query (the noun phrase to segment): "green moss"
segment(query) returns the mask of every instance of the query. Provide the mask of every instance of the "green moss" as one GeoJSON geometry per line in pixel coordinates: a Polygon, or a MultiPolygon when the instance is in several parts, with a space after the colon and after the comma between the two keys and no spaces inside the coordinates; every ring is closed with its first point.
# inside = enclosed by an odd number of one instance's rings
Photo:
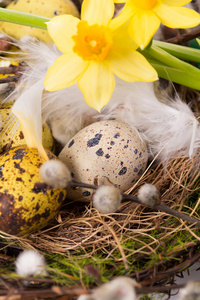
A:
{"type": "MultiPolygon", "coordinates": [[[[47,256],[49,263],[49,270],[52,277],[58,282],[65,285],[78,284],[82,280],[87,287],[96,284],[97,280],[95,277],[87,273],[85,267],[90,265],[99,271],[101,281],[105,282],[113,278],[113,277],[126,275],[145,270],[158,264],[163,260],[163,264],[167,262],[181,263],[183,256],[177,257],[173,255],[176,254],[176,249],[181,249],[187,251],[186,243],[197,240],[188,231],[179,231],[163,239],[161,245],[156,244],[151,248],[155,247],[155,252],[144,255],[134,253],[133,249],[139,249],[144,246],[144,243],[137,243],[129,239],[123,242],[122,245],[125,250],[124,251],[127,257],[128,269],[126,270],[119,250],[117,248],[112,254],[112,258],[108,258],[100,252],[92,253],[88,253],[88,258],[80,258],[85,254],[81,251],[70,251],[70,257],[62,254],[52,254],[47,256]]],[[[156,231],[154,230],[151,234],[156,236],[156,231]]],[[[145,237],[145,243],[149,242],[145,237]]],[[[148,246],[142,250],[148,250],[148,246]]],[[[160,234],[161,233],[157,233],[157,239],[160,234]]]]}

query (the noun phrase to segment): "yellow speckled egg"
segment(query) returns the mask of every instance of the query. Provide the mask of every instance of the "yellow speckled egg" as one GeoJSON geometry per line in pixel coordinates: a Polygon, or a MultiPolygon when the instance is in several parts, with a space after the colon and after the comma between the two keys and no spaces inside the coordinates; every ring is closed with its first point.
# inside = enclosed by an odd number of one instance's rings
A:
{"type": "MultiPolygon", "coordinates": [[[[23,235],[37,230],[47,225],[47,224],[56,214],[66,196],[66,189],[50,189],[42,180],[39,175],[39,169],[43,161],[39,155],[37,149],[30,149],[25,145],[23,145],[12,149],[0,156],[0,230],[6,233],[14,235],[23,235]]],[[[50,159],[57,158],[49,151],[46,152],[50,159]]]]}
{"type": "MultiPolygon", "coordinates": [[[[137,131],[133,129],[126,124],[125,123],[113,120],[107,120],[94,123],[84,128],[73,137],[60,153],[59,158],[62,161],[66,164],[72,173],[72,177],[76,180],[91,184],[99,185],[111,183],[118,187],[123,192],[130,188],[133,184],[142,174],[146,167],[148,158],[147,149],[146,145],[142,140],[137,131]]],[[[90,198],[93,191],[82,187],[81,189],[69,190],[68,197],[73,199],[77,199],[85,197],[90,198]]]]}
{"type": "MultiPolygon", "coordinates": [[[[7,6],[7,9],[18,11],[25,12],[41,16],[51,18],[57,15],[64,14],[70,14],[76,17],[79,17],[79,13],[77,8],[74,3],[70,0],[16,0],[7,6]]],[[[0,30],[13,37],[18,39],[26,35],[30,35],[35,37],[46,42],[52,41],[47,31],[36,28],[5,22],[0,22],[0,30]]]]}
{"type": "MultiPolygon", "coordinates": [[[[12,147],[14,147],[25,144],[26,142],[20,125],[18,126],[17,120],[13,114],[11,113],[12,105],[13,104],[4,104],[0,109],[0,113],[2,124],[2,128],[0,128],[0,153],[1,153],[8,150],[12,147]]],[[[53,152],[54,150],[54,140],[51,131],[46,123],[44,123],[43,128],[42,137],[42,141],[44,148],[49,150],[53,152]]]]}
{"type": "MultiPolygon", "coordinates": [[[[12,60],[14,61],[7,59],[0,59],[0,65],[1,69],[3,67],[10,67],[11,65],[14,66],[19,66],[19,62],[12,60]]],[[[15,74],[0,74],[0,79],[5,78],[7,78],[9,76],[15,76],[15,74]]]]}

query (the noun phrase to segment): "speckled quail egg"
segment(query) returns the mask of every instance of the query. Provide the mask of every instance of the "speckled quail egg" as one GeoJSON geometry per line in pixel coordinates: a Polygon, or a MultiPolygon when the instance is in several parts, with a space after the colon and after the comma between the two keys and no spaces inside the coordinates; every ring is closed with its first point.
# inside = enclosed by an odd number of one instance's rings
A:
{"type": "Polygon", "coordinates": [[[16,48],[18,47],[13,46],[9,48],[6,48],[6,44],[7,42],[3,43],[2,50],[1,47],[1,39],[3,40],[10,40],[10,42],[8,41],[8,45],[11,42],[10,38],[6,37],[3,37],[1,38],[1,33],[0,36],[0,55],[3,54],[2,58],[0,58],[0,68],[7,68],[8,70],[8,74],[0,74],[0,81],[1,79],[0,88],[0,101],[2,102],[12,93],[16,86],[16,81],[15,83],[16,76],[20,75],[14,72],[18,72],[16,71],[20,69],[20,62],[13,59],[13,61],[9,56],[9,52],[10,50],[13,54],[16,50],[18,51],[20,50],[16,48]],[[13,81],[11,82],[10,83],[8,78],[8,83],[7,81],[6,83],[8,76],[11,80],[13,76],[13,81]],[[5,47],[5,50],[3,50],[3,47],[5,47]],[[9,72],[13,72],[14,73],[9,73],[9,72]],[[7,51],[6,53],[3,51],[7,51]],[[18,68],[14,70],[14,68],[18,68]],[[2,82],[5,81],[4,83],[2,82]]]}
{"type": "MultiPolygon", "coordinates": [[[[12,105],[13,104],[4,104],[4,105],[0,107],[0,114],[2,122],[2,128],[0,128],[0,153],[1,153],[8,150],[12,147],[15,147],[20,145],[27,144],[26,143],[23,132],[22,133],[21,125],[18,126],[18,123],[16,117],[11,113],[12,105]]],[[[43,128],[42,137],[42,141],[44,148],[49,150],[52,151],[54,150],[54,140],[52,136],[51,131],[46,123],[44,123],[43,128]]]]}
{"type": "MultiPolygon", "coordinates": [[[[43,162],[42,158],[39,155],[37,149],[29,148],[25,145],[13,148],[12,148],[12,149],[0,156],[0,230],[6,233],[14,235],[23,235],[37,230],[47,225],[48,222],[54,217],[66,196],[66,189],[52,189],[43,182],[39,174],[39,169],[43,162]]],[[[47,154],[51,160],[51,158],[56,158],[51,152],[47,150],[47,154]]]]}
{"type": "MultiPolygon", "coordinates": [[[[140,137],[137,131],[133,129],[126,124],[115,120],[107,120],[94,123],[84,128],[73,137],[64,148],[59,155],[59,159],[65,163],[72,173],[72,177],[76,180],[95,185],[99,185],[112,183],[123,192],[130,188],[133,184],[141,175],[146,168],[148,156],[147,151],[147,147],[140,137]]],[[[70,189],[68,196],[73,199],[80,199],[84,197],[91,198],[92,190],[80,188],[75,190],[70,189]]]]}
{"type": "MultiPolygon", "coordinates": [[[[76,17],[79,17],[79,13],[77,8],[74,3],[70,0],[15,0],[10,3],[6,8],[12,10],[18,11],[25,12],[41,16],[51,18],[57,15],[62,14],[70,14],[76,17]]],[[[27,26],[24,26],[17,24],[5,22],[0,22],[0,31],[5,33],[15,38],[19,39],[25,35],[33,36],[37,38],[46,42],[52,41],[47,31],[27,26]]]]}

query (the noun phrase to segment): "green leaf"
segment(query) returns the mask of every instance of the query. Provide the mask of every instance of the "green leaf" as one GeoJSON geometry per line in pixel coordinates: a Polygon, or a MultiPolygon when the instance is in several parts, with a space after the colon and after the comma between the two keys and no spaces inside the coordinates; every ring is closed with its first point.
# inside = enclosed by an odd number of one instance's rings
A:
{"type": "Polygon", "coordinates": [[[200,50],[184,46],[168,43],[155,40],[153,40],[153,45],[157,46],[170,54],[180,59],[187,61],[195,62],[200,63],[200,50]]]}
{"type": "Polygon", "coordinates": [[[149,59],[149,63],[154,67],[157,72],[159,77],[163,78],[182,85],[195,89],[200,91],[200,76],[196,76],[183,70],[182,70],[167,66],[157,61],[149,59]]]}

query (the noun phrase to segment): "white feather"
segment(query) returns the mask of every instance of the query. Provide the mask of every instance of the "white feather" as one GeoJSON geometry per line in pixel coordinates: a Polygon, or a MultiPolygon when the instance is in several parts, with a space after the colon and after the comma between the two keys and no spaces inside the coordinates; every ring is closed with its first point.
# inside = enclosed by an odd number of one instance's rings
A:
{"type": "Polygon", "coordinates": [[[161,160],[165,161],[177,155],[181,155],[192,156],[200,144],[200,126],[188,105],[182,102],[179,98],[169,101],[169,99],[162,99],[162,102],[158,100],[154,92],[153,85],[154,84],[141,82],[128,84],[122,81],[124,91],[129,91],[124,93],[123,101],[118,100],[113,103],[113,99],[102,111],[102,117],[107,118],[115,118],[123,120],[128,123],[131,127],[135,126],[146,141],[148,143],[151,154],[154,156],[158,155],[161,160]]]}
{"type": "Polygon", "coordinates": [[[18,275],[28,277],[32,276],[41,275],[45,276],[47,275],[47,271],[45,270],[46,262],[44,256],[42,255],[38,252],[34,250],[24,250],[24,251],[20,253],[15,262],[16,272],[18,275]]]}
{"type": "Polygon", "coordinates": [[[125,277],[122,276],[115,278],[109,282],[103,284],[97,288],[92,290],[91,297],[85,298],[87,300],[93,299],[96,300],[103,300],[101,299],[108,300],[137,300],[138,298],[135,289],[136,286],[138,286],[137,282],[133,279],[123,276],[125,277]]]}
{"type": "Polygon", "coordinates": [[[91,295],[87,294],[82,294],[84,295],[80,295],[77,299],[78,300],[94,300],[94,299],[91,295]]]}
{"type": "Polygon", "coordinates": [[[42,93],[44,88],[43,84],[43,80],[40,80],[33,84],[30,88],[26,88],[19,97],[12,107],[12,111],[16,116],[20,122],[25,139],[27,144],[29,148],[37,148],[42,157],[46,160],[48,160],[48,157],[43,147],[42,142],[42,122],[41,105],[42,93]]]}
{"type": "Polygon", "coordinates": [[[54,92],[45,92],[43,98],[43,109],[42,107],[43,116],[51,126],[53,135],[63,146],[79,131],[84,127],[94,122],[98,114],[97,111],[87,105],[81,92],[77,85],[77,83],[69,88],[54,92]]]}
{"type": "MultiPolygon", "coordinates": [[[[81,92],[76,84],[66,89],[54,92],[44,92],[42,102],[42,111],[43,117],[51,126],[53,131],[54,137],[64,145],[65,145],[72,136],[85,126],[95,121],[103,119],[118,119],[127,123],[132,127],[136,127],[141,135],[149,145],[150,153],[155,157],[159,152],[159,158],[164,161],[169,159],[174,156],[182,154],[191,157],[199,146],[200,138],[200,131],[199,124],[188,105],[182,102],[178,98],[170,101],[167,99],[158,99],[155,94],[153,83],[137,82],[131,83],[125,82],[116,77],[116,87],[112,95],[110,102],[102,109],[101,114],[91,108],[87,105],[81,92]]],[[[43,80],[49,67],[61,53],[59,51],[54,44],[48,45],[41,42],[30,41],[25,43],[20,42],[20,47],[27,52],[26,59],[28,66],[27,70],[22,77],[21,83],[15,91],[14,96],[19,95],[23,96],[22,86],[33,87],[38,81],[43,80]]],[[[31,117],[36,118],[35,114],[39,113],[39,109],[33,109],[35,115],[31,117]]]]}

